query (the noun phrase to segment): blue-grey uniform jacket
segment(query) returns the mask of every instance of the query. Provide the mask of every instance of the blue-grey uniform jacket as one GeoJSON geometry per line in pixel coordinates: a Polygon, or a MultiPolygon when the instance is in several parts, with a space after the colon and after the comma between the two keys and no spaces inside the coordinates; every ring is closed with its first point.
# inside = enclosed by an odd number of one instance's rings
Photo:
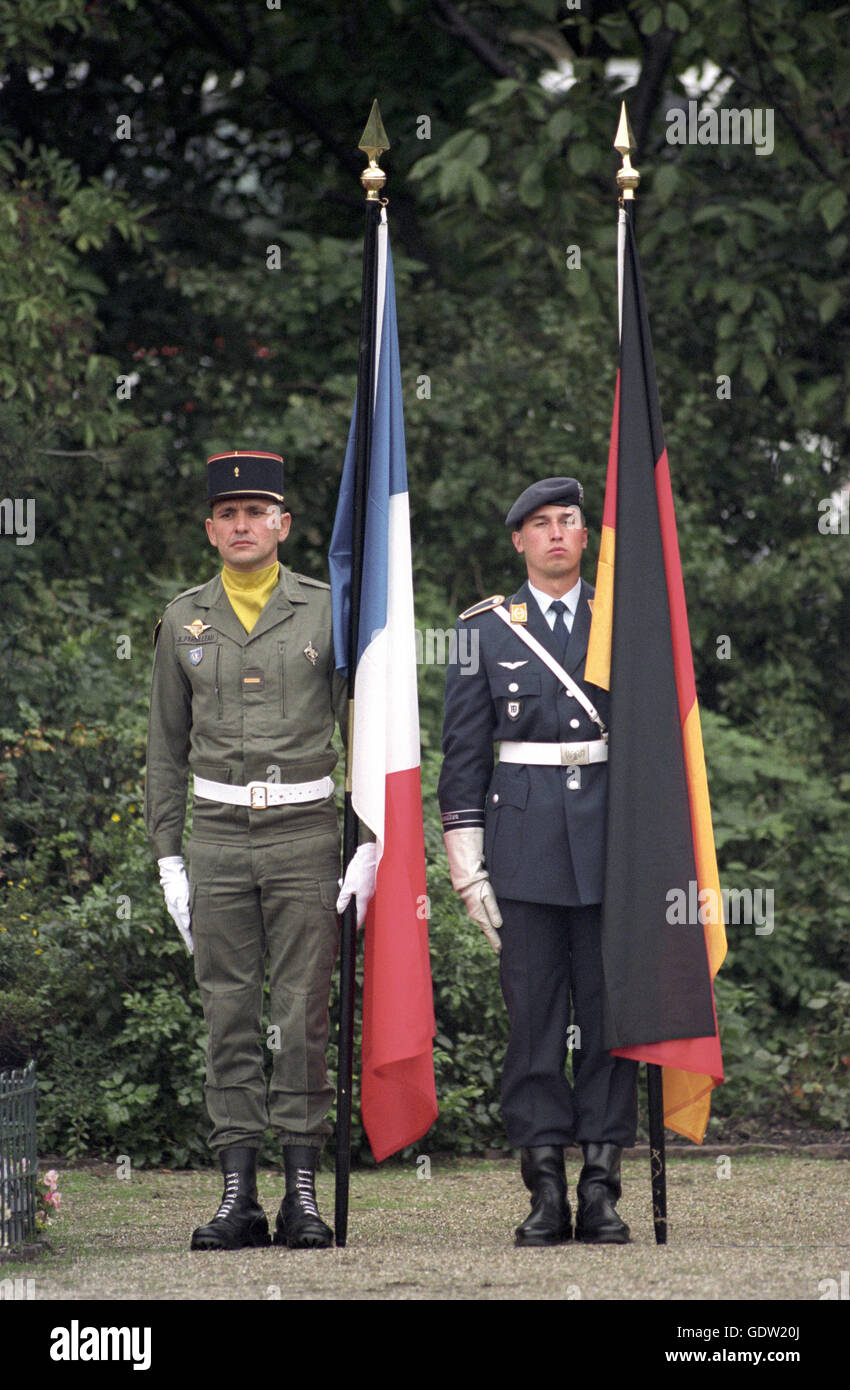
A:
{"type": "MultiPolygon", "coordinates": [[[[600,729],[552,672],[491,609],[458,621],[456,632],[465,663],[450,662],[447,673],[443,745],[444,758],[438,792],[444,830],[484,824],[486,865],[497,896],[522,901],[568,905],[600,903],[603,895],[606,821],[607,762],[571,767],[500,763],[494,757],[499,740],[561,743],[599,739],[600,729]]],[[[564,663],[565,670],[587,695],[608,728],[609,693],[583,680],[594,590],[584,580],[564,663]]],[[[560,662],[560,649],[527,583],[504,606],[526,604],[528,631],[560,662]]]]}

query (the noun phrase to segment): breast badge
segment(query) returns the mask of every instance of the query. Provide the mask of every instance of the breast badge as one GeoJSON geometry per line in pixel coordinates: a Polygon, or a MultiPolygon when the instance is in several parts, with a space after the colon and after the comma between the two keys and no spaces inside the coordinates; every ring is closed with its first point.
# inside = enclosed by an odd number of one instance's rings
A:
{"type": "Polygon", "coordinates": [[[210,625],[204,623],[200,618],[196,618],[191,624],[183,625],[184,629],[192,635],[197,640],[203,632],[207,631],[210,625]]]}
{"type": "Polygon", "coordinates": [[[319,657],[318,651],[313,646],[312,641],[309,641],[307,645],[303,650],[303,653],[314,667],[319,657]]]}

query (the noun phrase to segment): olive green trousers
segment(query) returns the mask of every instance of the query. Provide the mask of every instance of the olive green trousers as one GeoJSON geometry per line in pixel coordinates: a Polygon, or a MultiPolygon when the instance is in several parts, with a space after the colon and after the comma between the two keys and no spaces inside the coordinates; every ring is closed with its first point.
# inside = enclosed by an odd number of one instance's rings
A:
{"type": "Polygon", "coordinates": [[[205,1098],[212,1125],[209,1141],[214,1152],[233,1146],[259,1147],[270,1125],[282,1143],[321,1145],[330,1128],[325,1119],[335,1092],[328,1082],[325,1056],[329,1029],[329,994],[338,945],[338,922],[335,909],[339,870],[339,838],[335,823],[332,829],[260,843],[252,831],[234,835],[221,844],[193,838],[188,848],[191,910],[195,967],[208,1033],[205,1098]],[[268,1025],[262,1023],[266,966],[269,970],[270,1006],[268,1025]]]}

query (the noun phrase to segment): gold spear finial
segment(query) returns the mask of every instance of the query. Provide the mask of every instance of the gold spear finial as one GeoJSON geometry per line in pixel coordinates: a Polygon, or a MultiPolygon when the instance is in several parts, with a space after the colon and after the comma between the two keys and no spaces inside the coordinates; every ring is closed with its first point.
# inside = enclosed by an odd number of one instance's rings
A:
{"type": "Polygon", "coordinates": [[[630,155],[637,147],[627,114],[625,100],[621,104],[620,118],[613,145],[622,158],[622,168],[617,172],[616,179],[620,194],[620,202],[633,199],[642,175],[631,164],[630,155]]]}
{"type": "Polygon", "coordinates": [[[380,192],[386,181],[386,175],[377,162],[379,156],[390,148],[390,143],[383,125],[377,100],[372,105],[369,117],[358,147],[369,156],[369,164],[361,175],[361,183],[366,191],[367,201],[378,201],[380,192]]]}

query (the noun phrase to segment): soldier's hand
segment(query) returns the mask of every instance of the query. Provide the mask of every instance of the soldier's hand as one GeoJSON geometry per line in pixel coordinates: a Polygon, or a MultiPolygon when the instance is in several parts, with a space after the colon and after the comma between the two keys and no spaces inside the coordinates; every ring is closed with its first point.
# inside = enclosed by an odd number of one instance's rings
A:
{"type": "Polygon", "coordinates": [[[468,913],[472,919],[480,926],[488,942],[497,954],[501,952],[501,941],[499,935],[502,919],[495,894],[488,877],[482,881],[460,891],[468,913]]]}
{"type": "Polygon", "coordinates": [[[159,859],[160,880],[168,910],[178,929],[189,953],[192,954],[194,948],[191,930],[190,907],[190,888],[182,856],[170,856],[159,859]]]}
{"type": "Polygon", "coordinates": [[[336,910],[341,915],[345,910],[352,896],[356,897],[358,928],[364,922],[369,903],[375,891],[377,861],[376,857],[377,849],[375,842],[366,842],[361,844],[348,864],[337,901],[336,910]]]}
{"type": "Polygon", "coordinates": [[[469,916],[480,926],[488,942],[496,953],[501,952],[501,942],[498,934],[502,919],[497,900],[484,863],[483,847],[484,829],[466,828],[446,831],[444,836],[453,887],[461,896],[469,916]]]}

